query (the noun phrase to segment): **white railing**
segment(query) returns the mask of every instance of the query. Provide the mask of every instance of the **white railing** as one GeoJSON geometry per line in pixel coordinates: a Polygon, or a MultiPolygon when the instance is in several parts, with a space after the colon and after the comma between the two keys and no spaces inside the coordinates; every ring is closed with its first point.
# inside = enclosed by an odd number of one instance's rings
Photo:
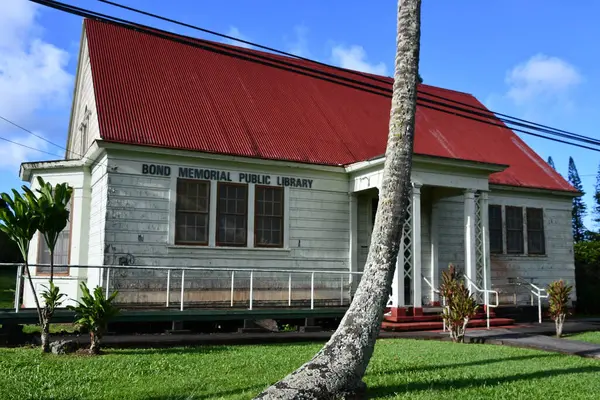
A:
{"type": "Polygon", "coordinates": [[[499,294],[496,290],[484,289],[480,289],[465,273],[464,277],[468,283],[468,288],[470,292],[472,287],[476,291],[483,294],[484,298],[484,303],[486,310],[486,319],[487,329],[491,328],[490,327],[490,308],[494,308],[499,306],[499,294]],[[496,295],[496,301],[495,305],[491,305],[489,299],[489,294],[492,293],[496,295]]]}
{"type": "MultiPolygon", "coordinates": [[[[426,277],[422,275],[422,278],[430,288],[431,292],[433,293],[437,293],[439,296],[441,300],[442,308],[445,309],[446,307],[446,300],[444,296],[442,296],[440,290],[434,287],[434,285],[426,277]]],[[[447,331],[446,330],[446,323],[444,318],[442,316],[443,326],[443,332],[447,331]]],[[[431,300],[433,304],[434,299],[433,296],[431,300]]]]}
{"type": "MultiPolygon", "coordinates": [[[[119,278],[114,278],[115,271],[124,270],[129,271],[133,270],[166,271],[166,292],[165,307],[170,307],[171,299],[171,288],[172,272],[181,271],[181,281],[179,309],[184,311],[185,296],[186,271],[201,271],[216,273],[230,273],[229,302],[230,307],[234,307],[234,296],[236,292],[236,275],[249,274],[248,301],[248,309],[253,310],[255,298],[255,290],[254,285],[257,273],[264,273],[274,275],[284,275],[287,279],[287,305],[291,307],[293,295],[293,275],[299,275],[310,276],[310,308],[315,309],[315,292],[316,288],[315,283],[315,276],[339,276],[339,305],[344,306],[345,288],[351,288],[352,276],[361,276],[363,272],[338,271],[332,270],[282,269],[256,268],[227,268],[180,266],[168,266],[111,265],[95,266],[65,265],[55,265],[55,267],[68,267],[72,269],[100,269],[99,275],[100,285],[104,290],[107,297],[111,294],[111,282],[119,278]]],[[[15,312],[19,311],[19,303],[22,295],[21,288],[25,274],[22,265],[18,265],[16,280],[15,303],[15,312]]],[[[48,267],[48,264],[30,264],[30,272],[37,267],[48,267]]],[[[77,276],[59,276],[60,280],[70,279],[83,280],[77,276]]],[[[38,276],[33,275],[32,279],[47,279],[48,275],[38,276]]],[[[15,266],[15,264],[6,264],[0,263],[0,267],[5,266],[15,266]]],[[[196,277],[186,279],[193,281],[196,277]]],[[[220,279],[218,276],[210,279],[220,279]]],[[[333,290],[327,286],[328,291],[333,290]]],[[[155,280],[161,280],[157,276],[155,280]]],[[[197,291],[203,290],[198,287],[197,291]]],[[[347,294],[350,296],[350,289],[347,294]]]]}
{"type": "Polygon", "coordinates": [[[538,321],[541,325],[542,321],[542,299],[548,298],[548,295],[546,289],[541,288],[534,284],[526,281],[520,278],[516,278],[516,285],[525,285],[529,286],[529,290],[531,294],[531,305],[533,305],[533,296],[537,297],[538,315],[538,321]]]}

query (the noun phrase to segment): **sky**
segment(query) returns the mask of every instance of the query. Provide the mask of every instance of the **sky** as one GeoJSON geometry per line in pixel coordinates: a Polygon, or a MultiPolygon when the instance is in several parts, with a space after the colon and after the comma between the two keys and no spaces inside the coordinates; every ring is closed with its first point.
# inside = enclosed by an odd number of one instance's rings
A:
{"type": "MultiPolygon", "coordinates": [[[[600,122],[600,97],[596,95],[600,90],[600,50],[588,44],[600,36],[600,27],[596,17],[600,11],[600,2],[589,0],[577,1],[577,8],[556,0],[505,0],[500,2],[424,0],[422,5],[421,26],[420,72],[425,83],[472,94],[492,110],[594,138],[600,138],[597,128],[600,122]]],[[[0,138],[8,139],[30,148],[0,140],[0,193],[23,185],[18,178],[20,162],[63,158],[71,105],[82,23],[82,18],[22,0],[0,0],[0,115],[30,130],[32,135],[0,119],[0,138]]],[[[333,1],[305,0],[301,2],[265,0],[217,2],[190,0],[116,0],[121,3],[202,27],[342,67],[392,76],[395,49],[397,4],[396,0],[361,1],[357,0],[333,1]]],[[[558,171],[566,178],[569,156],[574,157],[586,194],[584,198],[590,210],[600,153],[522,134],[518,134],[544,159],[552,156],[558,171]]],[[[228,42],[213,36],[146,17],[93,0],[62,0],[70,4],[187,35],[228,42]]],[[[585,220],[587,228],[594,228],[589,213],[585,220]]]]}

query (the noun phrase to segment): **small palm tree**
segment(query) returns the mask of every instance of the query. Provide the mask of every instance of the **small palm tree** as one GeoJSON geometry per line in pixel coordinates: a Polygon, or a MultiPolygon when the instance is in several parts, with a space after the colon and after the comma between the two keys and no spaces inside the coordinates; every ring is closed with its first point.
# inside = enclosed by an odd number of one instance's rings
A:
{"type": "Polygon", "coordinates": [[[26,199],[19,194],[15,189],[12,189],[13,197],[6,193],[0,193],[1,200],[0,205],[0,229],[13,241],[17,244],[24,262],[25,269],[35,302],[41,328],[43,325],[43,318],[38,298],[32,280],[29,268],[29,258],[28,258],[30,243],[39,226],[40,220],[39,215],[35,210],[35,205],[36,199],[26,199]]]}
{"type": "Polygon", "coordinates": [[[38,229],[43,236],[50,253],[50,282],[53,282],[54,266],[54,254],[56,245],[60,234],[65,228],[69,220],[70,213],[68,206],[74,189],[65,183],[57,184],[53,187],[50,183],[45,182],[42,177],[38,177],[38,182],[40,187],[35,190],[40,194],[37,196],[28,188],[24,187],[25,195],[39,216],[39,224],[38,229]]]}
{"type": "Polygon", "coordinates": [[[107,328],[108,322],[120,311],[112,304],[118,292],[114,292],[107,298],[105,297],[101,287],[97,286],[94,290],[94,294],[92,295],[84,282],[81,282],[80,287],[83,293],[81,301],[75,300],[76,306],[68,305],[68,309],[75,311],[77,319],[76,324],[88,330],[90,334],[90,345],[89,352],[92,354],[99,354],[100,350],[100,341],[107,328]]]}

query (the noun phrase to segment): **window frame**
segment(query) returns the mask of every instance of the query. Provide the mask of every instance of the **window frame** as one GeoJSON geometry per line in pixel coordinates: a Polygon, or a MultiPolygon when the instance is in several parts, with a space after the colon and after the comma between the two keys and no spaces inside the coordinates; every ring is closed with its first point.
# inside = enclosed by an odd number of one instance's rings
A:
{"type": "Polygon", "coordinates": [[[488,204],[488,231],[490,238],[489,237],[490,249],[490,254],[504,254],[504,240],[503,217],[503,206],[499,204],[488,204]],[[500,225],[499,229],[497,228],[492,228],[491,219],[491,209],[497,207],[499,211],[500,216],[499,221],[500,225]],[[491,237],[493,232],[498,232],[500,237],[500,246],[499,251],[497,251],[491,247],[492,241],[491,237]]]}
{"type": "MultiPolygon", "coordinates": [[[[248,184],[233,182],[217,181],[216,199],[215,228],[215,247],[232,248],[248,248],[248,224],[250,219],[249,216],[249,192],[250,187],[248,184]],[[220,204],[220,195],[223,186],[237,186],[245,188],[245,196],[244,200],[245,204],[244,220],[245,224],[244,228],[245,232],[243,244],[226,244],[219,242],[219,228],[220,204]]],[[[228,214],[232,216],[237,214],[228,214]]]]}
{"type": "MultiPolygon", "coordinates": [[[[175,201],[174,224],[174,244],[178,246],[189,246],[208,247],[210,240],[210,230],[211,190],[211,180],[202,180],[183,178],[177,177],[175,184],[175,195],[176,201],[175,201]],[[177,219],[179,199],[179,193],[178,188],[179,182],[205,183],[208,187],[207,198],[207,212],[194,212],[197,214],[206,214],[207,218],[207,225],[206,242],[199,242],[179,241],[178,238],[178,219],[177,219]]],[[[187,213],[194,213],[189,211],[183,211],[187,213]]]]}
{"type": "Polygon", "coordinates": [[[488,232],[491,237],[490,208],[496,206],[501,208],[502,224],[502,246],[503,248],[501,252],[493,252],[490,247],[490,254],[500,256],[530,256],[534,257],[547,256],[546,230],[545,221],[545,207],[533,207],[522,205],[488,204],[488,232]],[[521,225],[522,251],[517,252],[509,250],[508,239],[509,232],[516,231],[518,229],[509,229],[507,221],[509,208],[520,209],[519,215],[521,216],[521,225]],[[528,221],[530,209],[537,210],[541,213],[541,230],[534,230],[542,235],[542,252],[531,251],[529,231],[531,231],[528,221]]]}
{"type": "Polygon", "coordinates": [[[254,190],[254,214],[253,218],[254,222],[253,229],[254,243],[254,247],[259,248],[284,248],[285,214],[285,190],[283,186],[261,185],[255,185],[254,190]],[[281,220],[280,239],[280,244],[259,244],[257,241],[257,222],[258,218],[263,217],[275,217],[273,216],[259,216],[257,211],[258,209],[258,196],[257,192],[261,189],[274,189],[280,191],[281,195],[281,215],[276,217],[281,220]]]}
{"type": "Polygon", "coordinates": [[[526,220],[527,244],[528,254],[537,255],[546,255],[546,237],[545,232],[544,213],[544,209],[541,207],[525,207],[526,216],[526,220]],[[531,230],[529,221],[530,210],[535,210],[540,212],[540,221],[541,229],[531,230]],[[539,232],[541,235],[541,251],[531,251],[532,246],[530,244],[530,232],[539,232]]]}
{"type": "MultiPolygon", "coordinates": [[[[55,271],[54,272],[53,277],[62,276],[70,276],[70,267],[72,252],[73,215],[74,205],[74,190],[72,196],[69,202],[69,218],[67,224],[69,230],[68,234],[67,255],[67,264],[66,271],[62,272],[56,272],[56,266],[54,266],[55,271]]],[[[39,231],[35,234],[37,235],[36,264],[40,264],[41,255],[42,251],[42,246],[46,246],[44,235],[39,231]]],[[[35,276],[50,276],[50,266],[45,267],[36,266],[35,271],[35,276]],[[43,272],[40,268],[47,268],[47,272],[43,272]]],[[[64,232],[64,230],[60,233],[64,232]]]]}
{"type": "Polygon", "coordinates": [[[524,230],[525,228],[523,214],[524,208],[521,206],[505,206],[505,210],[506,242],[506,253],[511,255],[518,254],[516,255],[525,254],[525,243],[524,230]],[[518,250],[511,250],[509,247],[509,232],[520,232],[520,246],[518,250]],[[509,228],[508,220],[509,218],[508,214],[510,209],[514,209],[520,220],[519,228],[509,228]]]}

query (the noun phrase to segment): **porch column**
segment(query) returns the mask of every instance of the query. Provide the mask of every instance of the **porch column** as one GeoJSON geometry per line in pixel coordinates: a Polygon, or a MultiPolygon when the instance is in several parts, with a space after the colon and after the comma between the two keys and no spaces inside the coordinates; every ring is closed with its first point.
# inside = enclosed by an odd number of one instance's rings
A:
{"type": "MultiPolygon", "coordinates": [[[[471,188],[464,191],[464,245],[465,253],[464,268],[466,276],[473,282],[476,282],[476,216],[475,193],[471,188]]],[[[472,295],[474,291],[469,283],[469,290],[472,295]]]]}
{"type": "Polygon", "coordinates": [[[484,191],[480,193],[480,209],[482,244],[481,253],[482,251],[483,289],[487,290],[491,289],[491,268],[489,235],[488,192],[484,191]]]}
{"type": "Polygon", "coordinates": [[[413,315],[422,315],[422,293],[421,289],[422,281],[421,258],[421,185],[420,183],[413,183],[412,196],[412,262],[413,305],[414,308],[413,315]]]}
{"type": "MultiPolygon", "coordinates": [[[[358,272],[358,206],[357,195],[354,193],[349,193],[349,230],[350,234],[349,253],[349,266],[348,270],[351,272],[358,272]]],[[[358,276],[350,273],[349,280],[344,280],[350,283],[350,298],[352,295],[356,289],[360,280],[358,276]]]]}
{"type": "Polygon", "coordinates": [[[430,281],[433,287],[430,290],[430,301],[432,306],[436,306],[440,299],[435,291],[439,285],[438,245],[439,241],[438,236],[439,206],[433,199],[432,204],[430,218],[430,234],[431,250],[430,277],[430,281]]]}

